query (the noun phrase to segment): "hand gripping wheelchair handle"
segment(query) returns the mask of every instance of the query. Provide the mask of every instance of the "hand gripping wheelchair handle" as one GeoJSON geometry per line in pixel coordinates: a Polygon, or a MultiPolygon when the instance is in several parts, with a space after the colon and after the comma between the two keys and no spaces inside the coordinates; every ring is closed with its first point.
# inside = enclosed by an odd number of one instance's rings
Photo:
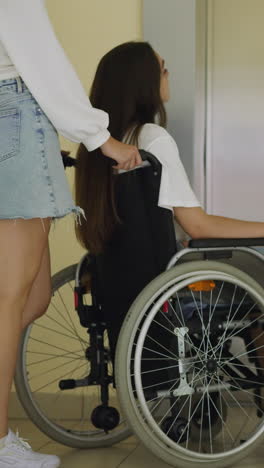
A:
{"type": "MultiPolygon", "coordinates": [[[[159,168],[160,164],[154,155],[144,150],[139,150],[140,156],[141,154],[142,161],[148,161],[152,167],[153,169],[154,175],[157,175],[158,173],[159,168]]],[[[69,151],[62,150],[61,152],[64,168],[71,167],[76,167],[77,163],[76,159],[70,156],[69,157],[70,153],[69,151]]],[[[112,160],[112,164],[116,166],[116,161],[112,160]]]]}
{"type": "Polygon", "coordinates": [[[157,158],[152,154],[144,150],[139,150],[139,152],[141,156],[143,162],[146,161],[148,161],[152,167],[155,176],[156,175],[159,173],[160,164],[157,158]]]}

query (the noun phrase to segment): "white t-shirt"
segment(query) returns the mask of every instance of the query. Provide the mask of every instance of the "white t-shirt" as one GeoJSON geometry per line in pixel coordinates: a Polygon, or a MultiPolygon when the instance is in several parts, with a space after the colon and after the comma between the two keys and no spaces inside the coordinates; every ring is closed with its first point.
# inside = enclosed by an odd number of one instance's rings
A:
{"type": "Polygon", "coordinates": [[[20,75],[27,85],[31,92],[58,132],[70,140],[78,143],[83,142],[88,150],[92,151],[106,142],[110,135],[107,129],[109,122],[108,114],[92,107],[88,97],[81,83],[57,39],[52,27],[45,7],[44,0],[0,0],[0,80],[16,77],[20,75]]]}
{"type": "Polygon", "coordinates": [[[162,165],[162,170],[158,206],[170,209],[174,207],[196,207],[201,206],[194,193],[191,187],[187,176],[179,155],[179,151],[175,141],[166,129],[155,124],[145,124],[142,128],[139,135],[139,142],[138,147],[153,154],[159,161],[162,165]]]}

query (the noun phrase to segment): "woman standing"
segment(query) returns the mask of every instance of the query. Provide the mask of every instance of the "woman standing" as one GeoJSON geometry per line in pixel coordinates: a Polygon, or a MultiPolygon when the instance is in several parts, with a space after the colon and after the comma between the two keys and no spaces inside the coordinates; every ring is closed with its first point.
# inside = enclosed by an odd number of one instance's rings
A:
{"type": "Polygon", "coordinates": [[[8,429],[8,404],[12,380],[14,375],[18,344],[22,329],[45,312],[50,300],[50,263],[48,243],[48,235],[52,218],[60,218],[69,213],[79,214],[82,209],[74,205],[64,173],[57,132],[76,142],[82,142],[90,152],[99,147],[105,156],[116,160],[118,168],[128,169],[140,164],[141,160],[136,147],[118,142],[108,132],[108,115],[103,111],[93,108],[75,73],[56,38],[50,23],[43,0],[0,0],[0,324],[0,467],[13,466],[17,468],[58,467],[60,462],[57,457],[35,453],[31,450],[30,446],[8,429]]]}

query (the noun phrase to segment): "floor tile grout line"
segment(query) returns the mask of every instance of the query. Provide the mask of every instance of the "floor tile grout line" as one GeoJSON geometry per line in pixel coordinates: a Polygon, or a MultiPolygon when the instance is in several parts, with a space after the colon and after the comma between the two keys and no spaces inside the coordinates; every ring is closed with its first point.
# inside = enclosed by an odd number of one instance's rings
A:
{"type": "MultiPolygon", "coordinates": [[[[38,450],[38,452],[50,444],[52,444],[52,442],[56,443],[55,441],[51,440],[50,440],[46,442],[38,448],[37,452],[38,450]]],[[[58,445],[60,445],[59,443],[58,445]]]]}
{"type": "Polygon", "coordinates": [[[114,468],[120,468],[123,464],[136,450],[140,445],[140,442],[138,442],[136,446],[117,466],[114,468]]]}

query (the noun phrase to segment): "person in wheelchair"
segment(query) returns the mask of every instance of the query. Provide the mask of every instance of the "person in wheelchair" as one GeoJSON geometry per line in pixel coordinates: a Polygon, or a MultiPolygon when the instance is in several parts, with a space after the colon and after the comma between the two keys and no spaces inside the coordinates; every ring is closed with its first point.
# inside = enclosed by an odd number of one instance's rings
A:
{"type": "Polygon", "coordinates": [[[105,314],[113,360],[119,332],[129,307],[140,292],[150,281],[163,271],[176,250],[176,242],[172,219],[174,217],[185,233],[193,239],[216,238],[257,238],[264,236],[264,222],[250,222],[207,214],[196,197],[191,187],[179,155],[177,144],[166,129],[166,113],[164,105],[169,99],[169,74],[164,59],[146,42],[128,42],[115,47],[102,58],[98,66],[92,87],[90,97],[92,105],[108,112],[110,116],[110,132],[116,138],[135,145],[140,149],[155,156],[160,165],[158,177],[154,177],[151,167],[138,169],[126,172],[116,170],[115,165],[103,157],[99,149],[89,153],[84,145],[80,145],[77,156],[78,163],[76,171],[76,202],[85,209],[87,222],[77,226],[77,236],[82,245],[96,258],[97,268],[97,291],[105,314]]]}

